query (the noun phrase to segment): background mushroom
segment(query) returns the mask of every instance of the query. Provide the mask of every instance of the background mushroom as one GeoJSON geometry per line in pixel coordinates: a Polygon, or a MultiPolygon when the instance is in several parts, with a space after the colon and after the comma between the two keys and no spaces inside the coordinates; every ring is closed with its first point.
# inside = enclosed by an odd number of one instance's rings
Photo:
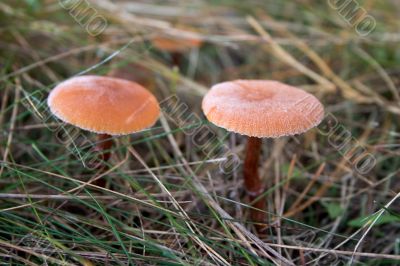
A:
{"type": "Polygon", "coordinates": [[[109,150],[112,146],[112,135],[124,135],[140,131],[153,125],[158,118],[160,109],[156,98],[142,86],[134,82],[116,78],[96,76],[78,76],[70,79],[61,83],[50,92],[47,103],[52,113],[57,117],[63,121],[83,129],[99,134],[99,140],[97,148],[102,155],[104,161],[108,160],[110,156],[109,150]]]}
{"type": "Polygon", "coordinates": [[[151,40],[152,45],[159,50],[170,54],[173,65],[179,67],[182,61],[182,53],[189,51],[191,49],[198,49],[203,43],[201,39],[195,38],[180,38],[173,36],[157,36],[151,40]]]}
{"type": "Polygon", "coordinates": [[[184,52],[192,48],[197,48],[201,46],[202,42],[200,39],[195,39],[179,38],[167,36],[163,37],[164,36],[159,36],[151,40],[154,47],[160,50],[167,52],[175,52],[179,53],[180,52],[184,52]]]}
{"type": "MultiPolygon", "coordinates": [[[[248,136],[248,140],[244,162],[243,171],[245,188],[253,207],[262,211],[251,209],[251,219],[258,223],[266,223],[265,214],[266,202],[261,196],[264,191],[263,183],[257,172],[262,141],[261,138],[274,138],[302,133],[318,125],[322,119],[324,114],[323,107],[319,100],[312,95],[302,90],[276,81],[264,80],[237,80],[214,85],[203,99],[202,108],[205,115],[209,121],[232,132],[248,136]]],[[[259,230],[264,226],[258,225],[259,230]]]]}

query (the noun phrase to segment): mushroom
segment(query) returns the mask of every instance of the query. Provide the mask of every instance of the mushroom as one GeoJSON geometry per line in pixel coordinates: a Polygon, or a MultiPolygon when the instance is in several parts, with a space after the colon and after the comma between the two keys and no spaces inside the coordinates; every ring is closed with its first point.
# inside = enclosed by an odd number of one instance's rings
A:
{"type": "Polygon", "coordinates": [[[197,48],[201,46],[202,42],[200,39],[196,39],[192,38],[189,39],[185,38],[179,38],[179,39],[171,37],[160,37],[162,36],[152,39],[152,43],[154,47],[160,50],[167,52],[171,52],[171,53],[175,52],[179,53],[180,52],[184,52],[192,48],[197,48]]]}
{"type": "Polygon", "coordinates": [[[99,142],[97,146],[97,150],[102,153],[103,161],[107,161],[111,155],[108,151],[112,146],[112,135],[124,135],[140,131],[153,125],[159,117],[160,108],[157,99],[150,92],[140,85],[134,82],[116,78],[87,75],[72,78],[65,81],[56,86],[50,93],[48,97],[47,102],[51,112],[57,117],[63,121],[79,128],[99,134],[99,142]]]}
{"type": "Polygon", "coordinates": [[[303,133],[319,124],[323,117],[324,113],[323,107],[319,100],[312,95],[302,90],[276,81],[266,80],[235,80],[221,83],[214,85],[204,98],[202,104],[203,111],[208,120],[214,124],[229,131],[248,136],[245,159],[243,168],[244,184],[245,188],[253,207],[250,212],[251,219],[256,223],[259,231],[266,227],[260,224],[265,223],[266,217],[265,213],[266,203],[262,196],[264,192],[264,185],[258,174],[258,165],[262,142],[262,138],[275,138],[303,133]]]}
{"type": "Polygon", "coordinates": [[[180,38],[169,36],[158,36],[151,40],[153,46],[159,50],[166,52],[171,54],[172,62],[175,66],[179,66],[182,60],[182,56],[181,54],[193,48],[199,48],[202,44],[202,40],[197,38],[180,38]]]}

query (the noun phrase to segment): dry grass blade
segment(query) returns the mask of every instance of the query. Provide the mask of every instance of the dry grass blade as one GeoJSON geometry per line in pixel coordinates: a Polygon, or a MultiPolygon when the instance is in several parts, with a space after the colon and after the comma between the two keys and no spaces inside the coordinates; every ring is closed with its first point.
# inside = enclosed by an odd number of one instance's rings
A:
{"type": "MultiPolygon", "coordinates": [[[[9,129],[10,133],[8,134],[6,146],[4,150],[3,157],[3,162],[7,162],[14,134],[14,130],[16,122],[16,119],[18,112],[20,97],[21,89],[21,85],[19,79],[16,79],[16,83],[17,85],[16,87],[14,101],[15,103],[12,110],[10,126],[9,129]]],[[[4,165],[2,164],[0,168],[0,177],[1,179],[4,169],[4,165]]]]}
{"type": "Polygon", "coordinates": [[[274,55],[299,71],[314,80],[322,86],[325,90],[329,92],[335,90],[335,85],[328,80],[302,64],[287,52],[277,43],[274,40],[253,17],[248,17],[248,23],[266,40],[267,44],[271,45],[274,55]]]}

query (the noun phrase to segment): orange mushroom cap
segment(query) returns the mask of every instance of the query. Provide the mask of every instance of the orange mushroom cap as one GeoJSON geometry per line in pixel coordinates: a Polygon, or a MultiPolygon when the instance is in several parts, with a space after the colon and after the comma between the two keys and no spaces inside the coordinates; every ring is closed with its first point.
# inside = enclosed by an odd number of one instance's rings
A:
{"type": "Polygon", "coordinates": [[[123,135],[139,131],[152,126],[158,118],[160,110],[158,102],[152,94],[139,84],[121,79],[115,78],[95,76],[81,76],[72,78],[61,83],[50,92],[47,102],[52,113],[63,121],[74,125],[85,130],[112,135],[123,135]]]}
{"type": "Polygon", "coordinates": [[[319,100],[312,95],[302,90],[276,81],[264,80],[237,80],[235,81],[225,82],[214,85],[204,98],[202,104],[203,111],[209,121],[230,131],[249,136],[258,137],[271,137],[273,138],[288,135],[293,135],[302,133],[318,125],[324,116],[324,112],[323,107],[319,100]]]}
{"type": "Polygon", "coordinates": [[[183,52],[191,48],[196,48],[201,46],[202,42],[202,40],[195,38],[177,38],[165,36],[166,37],[157,37],[153,39],[152,38],[152,42],[153,46],[160,50],[167,52],[183,52]]]}

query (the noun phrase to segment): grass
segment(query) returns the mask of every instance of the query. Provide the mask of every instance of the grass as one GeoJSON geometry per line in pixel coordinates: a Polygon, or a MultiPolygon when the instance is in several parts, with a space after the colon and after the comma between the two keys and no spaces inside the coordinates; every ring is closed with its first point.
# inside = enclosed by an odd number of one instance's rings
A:
{"type": "Polygon", "coordinates": [[[376,27],[367,37],[360,37],[352,26],[325,1],[233,1],[124,1],[92,0],[88,2],[107,22],[106,30],[94,37],[88,34],[84,21],[80,24],[55,0],[43,1],[35,0],[15,1],[7,0],[0,3],[0,249],[1,265],[117,265],[348,265],[398,265],[400,260],[399,194],[400,142],[399,124],[400,102],[398,8],[396,1],[365,0],[358,3],[376,20],[376,27]],[[219,167],[228,151],[243,159],[244,137],[225,132],[208,123],[200,113],[201,98],[213,83],[240,78],[274,79],[301,87],[319,97],[326,109],[351,136],[351,146],[364,147],[376,160],[376,166],[362,176],[333,144],[343,144],[342,130],[328,135],[321,134],[322,126],[299,136],[264,141],[261,172],[268,189],[265,193],[268,203],[268,233],[258,235],[248,217],[250,206],[245,199],[240,168],[229,174],[222,174],[219,167]],[[89,170],[82,165],[97,139],[83,130],[73,143],[69,141],[76,128],[63,124],[48,113],[45,103],[48,92],[59,82],[77,74],[108,75],[114,73],[141,82],[162,101],[173,95],[189,107],[185,115],[196,114],[184,122],[169,108],[154,127],[141,133],[116,138],[106,173],[89,170]],[[171,66],[171,55],[151,47],[150,39],[167,34],[178,36],[195,35],[203,40],[202,48],[184,51],[180,68],[171,66]],[[192,134],[201,125],[204,133],[218,136],[219,149],[202,148],[200,135],[192,134]],[[105,178],[108,186],[101,188],[88,181],[105,178]]]}

